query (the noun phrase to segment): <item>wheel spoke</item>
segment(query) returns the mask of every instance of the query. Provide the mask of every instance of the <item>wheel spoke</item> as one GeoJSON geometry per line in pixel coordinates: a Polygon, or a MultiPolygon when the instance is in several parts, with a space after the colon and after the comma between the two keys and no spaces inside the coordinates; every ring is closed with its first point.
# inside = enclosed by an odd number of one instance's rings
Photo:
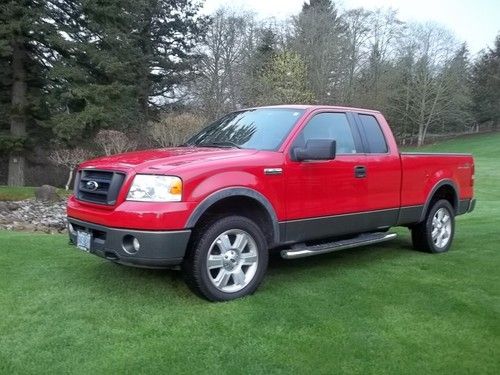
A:
{"type": "Polygon", "coordinates": [[[255,263],[258,259],[257,254],[251,253],[245,253],[241,254],[242,265],[251,265],[255,263]]]}
{"type": "Polygon", "coordinates": [[[214,281],[218,288],[221,288],[226,287],[230,278],[231,274],[228,272],[223,268],[222,267],[214,281]]]}
{"type": "Polygon", "coordinates": [[[217,241],[217,244],[222,252],[225,252],[230,250],[231,246],[230,240],[228,235],[226,234],[222,235],[221,235],[217,241]]]}
{"type": "Polygon", "coordinates": [[[444,213],[443,209],[439,209],[437,212],[438,220],[442,222],[443,217],[444,213]]]}
{"type": "Polygon", "coordinates": [[[244,270],[239,269],[239,270],[232,274],[233,278],[235,284],[240,285],[244,285],[245,281],[245,273],[242,271],[244,270]]]}
{"type": "Polygon", "coordinates": [[[436,238],[436,237],[438,233],[438,229],[437,227],[433,227],[432,233],[431,234],[432,238],[436,238]]]}
{"type": "Polygon", "coordinates": [[[222,268],[223,266],[223,256],[221,255],[209,255],[207,262],[207,265],[208,269],[222,268]]]}
{"type": "Polygon", "coordinates": [[[244,250],[248,243],[248,238],[246,234],[240,233],[239,234],[238,233],[234,242],[233,247],[237,249],[240,253],[244,250]]]}
{"type": "Polygon", "coordinates": [[[446,243],[445,231],[443,229],[440,233],[440,247],[443,247],[446,243]]]}
{"type": "Polygon", "coordinates": [[[436,228],[438,227],[439,223],[438,219],[435,217],[434,217],[432,222],[432,226],[436,228]]]}

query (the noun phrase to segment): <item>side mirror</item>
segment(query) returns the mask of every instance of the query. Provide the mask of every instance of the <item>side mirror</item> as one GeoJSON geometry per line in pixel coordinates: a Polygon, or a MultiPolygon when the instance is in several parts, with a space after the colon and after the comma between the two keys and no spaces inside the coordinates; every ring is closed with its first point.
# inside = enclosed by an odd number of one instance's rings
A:
{"type": "Polygon", "coordinates": [[[311,139],[306,142],[305,148],[298,147],[293,149],[292,156],[295,161],[318,160],[330,160],[335,159],[336,151],[336,141],[328,139],[311,139]]]}

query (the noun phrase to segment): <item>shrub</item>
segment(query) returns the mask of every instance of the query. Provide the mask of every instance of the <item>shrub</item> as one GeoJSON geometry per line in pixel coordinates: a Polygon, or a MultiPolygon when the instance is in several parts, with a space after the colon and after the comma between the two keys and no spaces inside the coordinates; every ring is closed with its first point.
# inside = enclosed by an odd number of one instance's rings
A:
{"type": "Polygon", "coordinates": [[[64,188],[68,191],[73,177],[74,170],[78,164],[84,161],[92,156],[89,151],[81,148],[77,148],[73,149],[61,148],[63,149],[56,149],[51,152],[49,156],[49,160],[54,164],[68,168],[68,177],[67,181],[64,188]]]}
{"type": "Polygon", "coordinates": [[[168,147],[180,145],[196,132],[204,125],[205,121],[203,117],[190,113],[171,113],[164,115],[159,121],[150,123],[150,134],[152,141],[161,147],[168,147]]]}
{"type": "Polygon", "coordinates": [[[99,146],[106,156],[121,153],[135,149],[137,147],[137,143],[129,138],[126,134],[120,131],[114,130],[100,130],[97,134],[95,138],[95,143],[99,146]]]}

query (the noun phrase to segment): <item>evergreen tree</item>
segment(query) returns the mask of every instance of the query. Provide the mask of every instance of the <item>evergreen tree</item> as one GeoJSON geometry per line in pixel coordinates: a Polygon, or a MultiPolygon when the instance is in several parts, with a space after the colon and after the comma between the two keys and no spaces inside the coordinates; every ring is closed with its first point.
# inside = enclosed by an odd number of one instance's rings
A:
{"type": "Polygon", "coordinates": [[[266,68],[270,65],[277,52],[276,37],[274,30],[270,27],[259,30],[259,35],[257,39],[255,48],[252,49],[248,64],[245,67],[245,71],[243,103],[244,106],[252,106],[256,105],[256,100],[266,88],[263,86],[263,82],[260,78],[263,74],[266,68]]]}
{"type": "Polygon", "coordinates": [[[41,0],[3,1],[0,5],[0,65],[1,69],[0,78],[1,91],[0,100],[1,116],[9,121],[2,124],[4,132],[0,145],[3,153],[9,154],[8,185],[24,185],[25,147],[27,137],[41,124],[46,114],[42,93],[45,75],[51,59],[50,45],[59,39],[55,27],[51,21],[50,9],[47,2],[41,0]]]}
{"type": "Polygon", "coordinates": [[[285,51],[276,55],[267,66],[261,78],[263,91],[262,91],[258,100],[262,105],[283,104],[304,104],[311,103],[314,98],[313,94],[309,89],[307,79],[307,70],[305,64],[296,52],[285,51]]]}
{"type": "Polygon", "coordinates": [[[63,12],[58,13],[58,27],[66,34],[65,43],[57,51],[61,57],[54,66],[50,74],[53,84],[50,91],[50,103],[52,112],[51,125],[57,137],[67,143],[80,143],[82,135],[89,138],[101,128],[128,129],[140,123],[142,118],[138,100],[138,73],[141,68],[140,53],[131,37],[131,28],[135,15],[130,9],[132,2],[115,0],[101,1],[82,0],[68,3],[63,12]]]}
{"type": "Polygon", "coordinates": [[[78,135],[104,128],[127,129],[138,128],[154,116],[155,110],[169,105],[174,97],[179,94],[178,87],[190,77],[194,57],[191,51],[203,28],[205,20],[196,16],[199,7],[190,0],[110,0],[106,1],[80,0],[71,3],[68,12],[71,16],[64,21],[64,30],[69,37],[64,53],[66,58],[56,65],[52,74],[56,82],[54,90],[53,103],[55,111],[52,122],[56,135],[68,141],[78,135]]]}
{"type": "Polygon", "coordinates": [[[442,104],[443,108],[441,115],[441,129],[440,133],[455,132],[461,132],[466,130],[473,124],[472,107],[472,98],[470,86],[470,70],[469,55],[467,46],[463,44],[447,64],[444,68],[441,79],[445,82],[447,95],[445,96],[442,104]]]}
{"type": "Polygon", "coordinates": [[[332,1],[328,0],[311,0],[310,3],[304,3],[301,13],[295,19],[295,35],[291,44],[293,50],[299,53],[307,68],[307,75],[313,92],[318,101],[325,104],[335,103],[340,94],[341,87],[339,87],[340,82],[345,79],[341,68],[344,58],[343,53],[346,42],[343,23],[338,14],[337,10],[332,1]]]}
{"type": "Polygon", "coordinates": [[[479,57],[473,68],[472,81],[473,105],[475,117],[478,124],[490,123],[494,128],[498,128],[500,123],[500,33],[496,38],[493,49],[490,49],[479,57]]]}
{"type": "Polygon", "coordinates": [[[192,76],[192,66],[197,58],[192,52],[193,48],[205,30],[206,18],[197,15],[201,4],[192,0],[130,0],[134,6],[130,9],[135,13],[134,21],[129,30],[133,44],[139,51],[139,67],[139,102],[142,112],[149,118],[148,111],[150,107],[163,107],[178,95],[177,88],[192,76]]]}
{"type": "Polygon", "coordinates": [[[256,63],[254,69],[258,70],[262,69],[274,56],[276,52],[276,37],[275,32],[269,27],[261,30],[261,36],[258,42],[255,53],[255,57],[256,63]]]}
{"type": "Polygon", "coordinates": [[[336,11],[334,6],[331,0],[309,0],[309,2],[304,2],[302,6],[302,13],[306,13],[310,11],[319,11],[331,14],[334,14],[336,11]]]}

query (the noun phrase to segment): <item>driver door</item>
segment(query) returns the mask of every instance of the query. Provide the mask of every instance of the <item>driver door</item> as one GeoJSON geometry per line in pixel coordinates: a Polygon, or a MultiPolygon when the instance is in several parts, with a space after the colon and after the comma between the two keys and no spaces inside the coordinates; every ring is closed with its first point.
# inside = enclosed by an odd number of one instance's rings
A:
{"type": "Polygon", "coordinates": [[[359,168],[364,165],[365,157],[361,152],[361,144],[359,134],[349,114],[342,112],[321,112],[313,114],[295,138],[286,157],[286,213],[287,217],[286,232],[286,238],[290,241],[298,241],[331,236],[332,230],[329,226],[330,219],[336,216],[360,211],[360,192],[364,189],[363,175],[359,173],[359,168]],[[293,161],[290,152],[296,147],[303,147],[309,139],[328,139],[336,141],[336,155],[334,160],[304,161],[293,161]]]}

